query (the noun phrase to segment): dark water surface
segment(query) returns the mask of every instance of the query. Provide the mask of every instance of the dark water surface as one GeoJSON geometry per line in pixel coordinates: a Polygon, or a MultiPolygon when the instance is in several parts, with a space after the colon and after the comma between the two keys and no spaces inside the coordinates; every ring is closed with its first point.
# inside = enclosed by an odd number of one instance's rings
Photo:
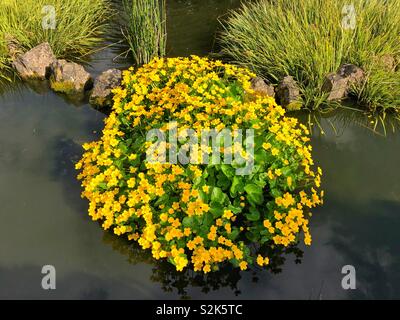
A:
{"type": "MultiPolygon", "coordinates": [[[[168,264],[155,262],[144,252],[124,240],[105,232],[87,216],[87,201],[80,198],[80,187],[75,178],[74,162],[81,156],[80,144],[97,138],[102,128],[104,116],[86,104],[75,105],[49,91],[39,90],[35,91],[25,86],[15,86],[0,97],[0,298],[127,299],[179,298],[183,297],[219,299],[243,298],[272,299],[400,298],[400,146],[400,132],[383,137],[372,133],[355,122],[348,123],[337,117],[320,120],[326,135],[315,129],[313,135],[314,159],[324,170],[323,186],[326,191],[325,205],[315,210],[311,225],[314,245],[305,249],[302,245],[293,252],[276,256],[274,272],[259,270],[244,272],[228,269],[207,277],[196,275],[189,271],[184,274],[176,273],[168,264]],[[57,290],[45,292],[41,287],[41,267],[47,264],[54,265],[57,271],[57,290]],[[343,265],[354,265],[357,273],[357,290],[344,291],[341,286],[343,265]],[[333,123],[337,131],[332,130],[329,121],[333,123]]],[[[227,8],[236,6],[239,1],[170,1],[169,16],[169,55],[204,54],[213,48],[213,34],[217,25],[215,19],[225,13],[227,8]]],[[[111,66],[121,66],[111,63],[115,53],[108,50],[97,55],[91,71],[97,73],[111,66]]]]}

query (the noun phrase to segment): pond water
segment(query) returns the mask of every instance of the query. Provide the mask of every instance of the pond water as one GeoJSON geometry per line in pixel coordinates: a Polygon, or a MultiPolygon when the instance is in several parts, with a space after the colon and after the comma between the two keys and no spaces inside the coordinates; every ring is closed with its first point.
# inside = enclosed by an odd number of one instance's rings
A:
{"type": "MultiPolygon", "coordinates": [[[[286,253],[276,253],[273,271],[257,270],[242,272],[226,269],[216,274],[205,277],[188,272],[183,274],[174,272],[168,264],[156,262],[135,246],[102,230],[98,224],[91,221],[87,214],[87,202],[80,197],[80,185],[75,178],[74,162],[81,157],[81,143],[98,138],[105,116],[84,103],[74,104],[47,90],[18,85],[0,95],[0,298],[71,299],[167,299],[177,298],[244,299],[342,299],[400,298],[400,234],[398,230],[400,223],[400,134],[390,132],[386,138],[373,133],[355,121],[347,121],[346,113],[319,120],[325,135],[315,126],[313,132],[313,154],[316,161],[324,170],[325,205],[314,211],[311,226],[313,246],[305,248],[301,246],[286,253]],[[55,265],[57,272],[57,290],[45,291],[41,289],[42,265],[55,265]],[[353,265],[357,273],[357,289],[346,291],[341,286],[343,265],[353,265]]],[[[212,36],[217,25],[214,20],[225,13],[227,8],[236,6],[239,1],[170,1],[169,55],[205,54],[213,48],[212,36]]],[[[97,73],[111,66],[123,67],[126,63],[116,65],[111,61],[115,54],[111,49],[95,55],[91,71],[97,73]]]]}

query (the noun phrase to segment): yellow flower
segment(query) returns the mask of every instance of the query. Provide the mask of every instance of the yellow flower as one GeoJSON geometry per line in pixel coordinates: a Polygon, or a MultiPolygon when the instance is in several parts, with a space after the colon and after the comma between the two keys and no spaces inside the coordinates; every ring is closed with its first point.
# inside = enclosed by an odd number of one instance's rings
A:
{"type": "Polygon", "coordinates": [[[270,221],[268,220],[264,220],[263,224],[265,228],[270,228],[272,225],[270,221]]]}
{"type": "Polygon", "coordinates": [[[210,265],[206,264],[208,265],[205,265],[203,269],[204,273],[208,273],[212,270],[211,269],[210,265]]]}
{"type": "Polygon", "coordinates": [[[240,262],[239,266],[241,270],[246,270],[248,267],[248,263],[244,261],[240,262]]]}
{"type": "Polygon", "coordinates": [[[268,150],[272,147],[270,143],[263,143],[262,147],[266,150],[268,150]]]}
{"type": "Polygon", "coordinates": [[[127,184],[129,188],[134,188],[135,186],[136,181],[135,178],[132,178],[128,180],[127,184]]]}
{"type": "Polygon", "coordinates": [[[79,162],[75,165],[75,169],[78,170],[82,168],[82,162],[79,162]]]}
{"type": "Polygon", "coordinates": [[[137,158],[137,154],[132,154],[129,156],[129,160],[133,161],[134,160],[137,158]]]}
{"type": "Polygon", "coordinates": [[[267,175],[270,180],[274,180],[275,177],[273,173],[272,174],[272,170],[269,170],[267,173],[267,175]]]}
{"type": "Polygon", "coordinates": [[[279,150],[276,148],[272,148],[272,151],[271,152],[273,156],[275,156],[279,155],[279,150]]]}
{"type": "Polygon", "coordinates": [[[227,219],[230,219],[234,215],[231,210],[224,210],[223,217],[227,219]]]}

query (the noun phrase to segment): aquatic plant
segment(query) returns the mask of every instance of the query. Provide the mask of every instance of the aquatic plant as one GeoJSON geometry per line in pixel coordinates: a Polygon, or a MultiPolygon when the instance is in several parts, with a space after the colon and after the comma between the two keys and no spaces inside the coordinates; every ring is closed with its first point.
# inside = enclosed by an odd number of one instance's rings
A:
{"type": "Polygon", "coordinates": [[[399,75],[400,47],[399,35],[400,31],[400,0],[381,1],[377,0],[355,0],[350,3],[345,0],[261,0],[254,2],[244,2],[240,10],[234,11],[224,24],[224,29],[219,38],[223,48],[223,53],[236,62],[263,76],[275,84],[285,76],[291,75],[300,83],[305,108],[315,109],[327,104],[327,94],[322,92],[325,75],[336,71],[342,63],[352,63],[363,68],[369,75],[367,81],[352,90],[353,95],[363,104],[372,109],[381,108],[400,108],[398,103],[400,91],[399,75]],[[387,56],[393,59],[394,67],[392,71],[383,71],[386,67],[379,63],[387,56]]]}
{"type": "Polygon", "coordinates": [[[127,26],[124,35],[128,43],[135,62],[138,65],[150,62],[153,58],[165,56],[166,50],[167,31],[166,28],[166,0],[123,0],[123,6],[127,20],[127,26]]]}
{"type": "Polygon", "coordinates": [[[357,97],[357,101],[361,106],[365,106],[374,112],[385,111],[396,111],[397,115],[400,115],[400,70],[396,71],[385,70],[385,69],[373,67],[368,73],[365,81],[359,86],[353,87],[352,90],[353,95],[357,97]]]}
{"type": "MultiPolygon", "coordinates": [[[[304,244],[311,245],[311,236],[308,228],[310,209],[322,203],[323,192],[319,190],[322,172],[320,168],[314,173],[308,129],[294,118],[285,116],[285,110],[276,104],[273,98],[256,94],[251,88],[250,79],[255,76],[249,70],[193,56],[189,58],[156,58],[134,72],[133,68],[123,73],[123,88],[115,89],[113,110],[107,119],[101,139],[84,145],[85,153],[76,165],[84,189],[82,196],[89,200],[89,214],[93,220],[100,220],[105,230],[111,229],[116,235],[126,235],[128,239],[137,241],[143,249],[151,249],[154,259],[167,259],[180,271],[191,264],[195,271],[209,272],[218,269],[219,264],[227,261],[244,270],[251,264],[268,265],[269,259],[262,249],[262,245],[287,247],[298,242],[304,233],[304,244]],[[191,152],[191,163],[174,162],[171,157],[165,162],[158,148],[152,151],[153,139],[148,136],[150,130],[157,129],[164,131],[175,128],[180,150],[186,150],[189,130],[197,132],[214,129],[221,133],[226,128],[230,133],[230,137],[237,137],[239,129],[253,130],[253,149],[247,148],[248,137],[240,142],[218,144],[223,151],[223,164],[213,158],[217,154],[208,141],[200,147],[202,152],[191,152]],[[249,163],[255,164],[247,174],[238,173],[249,163]],[[157,151],[161,157],[153,161],[148,158],[157,151]],[[239,154],[246,161],[242,162],[235,157],[239,154]],[[228,161],[230,156],[235,155],[234,161],[228,161]],[[212,161],[203,161],[210,156],[212,161]]],[[[172,144],[159,141],[167,153],[173,149],[172,144]]]]}
{"type": "Polygon", "coordinates": [[[77,60],[86,55],[92,50],[94,46],[98,45],[103,41],[101,37],[105,30],[105,23],[110,14],[108,0],[26,0],[22,2],[18,0],[2,0],[0,8],[0,63],[7,64],[4,61],[7,57],[4,43],[7,36],[11,36],[21,48],[23,51],[28,50],[43,42],[48,42],[51,46],[56,56],[60,58],[68,58],[73,60],[77,60]]]}

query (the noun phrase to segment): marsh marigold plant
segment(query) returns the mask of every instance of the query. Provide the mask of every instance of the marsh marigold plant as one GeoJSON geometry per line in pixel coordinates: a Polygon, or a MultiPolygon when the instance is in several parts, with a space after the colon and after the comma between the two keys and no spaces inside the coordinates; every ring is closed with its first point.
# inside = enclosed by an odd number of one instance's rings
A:
{"type": "Polygon", "coordinates": [[[101,221],[103,228],[138,242],[141,248],[151,250],[154,259],[167,259],[180,271],[190,266],[196,271],[209,272],[218,269],[219,264],[228,262],[244,270],[254,264],[261,266],[269,265],[269,257],[262,255],[262,246],[291,246],[301,240],[310,245],[309,219],[312,208],[322,203],[323,191],[319,191],[321,180],[321,169],[314,170],[308,129],[294,118],[285,116],[285,110],[276,104],[273,98],[259,95],[251,90],[250,79],[255,76],[247,70],[219,62],[193,56],[189,58],[175,58],[155,59],[135,72],[132,68],[124,72],[122,87],[115,90],[113,111],[107,118],[101,139],[84,145],[85,153],[76,166],[84,189],[82,196],[89,200],[89,213],[93,220],[101,221]],[[254,154],[247,154],[242,147],[235,144],[226,152],[240,151],[244,158],[254,157],[254,167],[250,175],[237,175],[235,169],[242,164],[234,163],[204,164],[200,161],[186,165],[146,161],[146,152],[152,141],[146,141],[146,133],[152,129],[168,130],[172,120],[177,124],[181,144],[186,129],[198,130],[209,129],[254,129],[254,154]]]}

